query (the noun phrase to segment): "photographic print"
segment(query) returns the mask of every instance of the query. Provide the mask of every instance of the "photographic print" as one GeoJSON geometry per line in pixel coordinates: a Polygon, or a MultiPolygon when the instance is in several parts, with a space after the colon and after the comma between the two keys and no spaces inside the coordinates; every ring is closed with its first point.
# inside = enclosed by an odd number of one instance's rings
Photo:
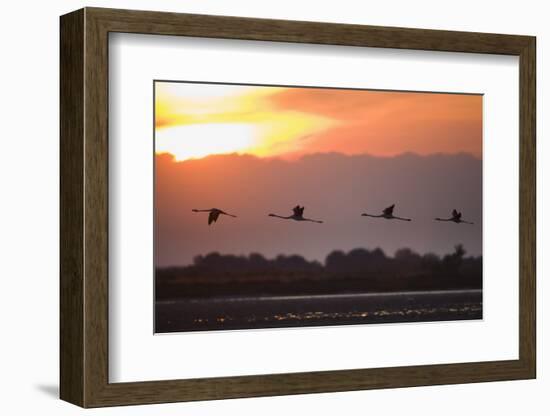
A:
{"type": "Polygon", "coordinates": [[[155,249],[155,333],[173,332],[482,319],[482,95],[315,87],[230,84],[170,80],[154,82],[155,249]]]}

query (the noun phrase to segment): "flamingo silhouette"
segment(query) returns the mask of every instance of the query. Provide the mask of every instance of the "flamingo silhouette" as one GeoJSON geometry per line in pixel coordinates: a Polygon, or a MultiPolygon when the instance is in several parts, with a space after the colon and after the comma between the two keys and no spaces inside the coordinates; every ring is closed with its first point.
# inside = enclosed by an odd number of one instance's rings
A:
{"type": "Polygon", "coordinates": [[[374,215],[365,213],[361,214],[363,216],[376,218],[393,219],[405,221],[411,221],[411,219],[407,218],[398,217],[393,215],[393,211],[395,207],[395,203],[382,211],[383,213],[379,215],[374,215]]]}
{"type": "Polygon", "coordinates": [[[318,223],[323,223],[323,221],[306,218],[303,217],[304,207],[301,207],[298,205],[293,208],[293,215],[287,216],[282,216],[275,214],[268,214],[268,216],[275,217],[283,219],[289,219],[297,221],[306,221],[318,223]]]}
{"type": "Polygon", "coordinates": [[[225,212],[221,210],[216,208],[211,208],[213,209],[192,209],[193,212],[209,212],[208,221],[208,225],[211,225],[214,221],[215,223],[220,215],[225,215],[236,218],[236,216],[225,212]]]}
{"type": "Polygon", "coordinates": [[[464,223],[473,225],[475,223],[462,220],[462,213],[457,211],[456,209],[453,209],[452,213],[450,218],[443,219],[441,218],[435,218],[436,222],[437,221],[454,222],[458,224],[459,223],[464,223]]]}

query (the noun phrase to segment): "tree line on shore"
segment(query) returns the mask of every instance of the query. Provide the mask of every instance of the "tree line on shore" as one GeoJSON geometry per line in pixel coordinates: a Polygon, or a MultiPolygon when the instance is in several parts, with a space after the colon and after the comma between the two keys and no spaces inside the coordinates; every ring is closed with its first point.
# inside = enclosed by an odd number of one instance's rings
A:
{"type": "Polygon", "coordinates": [[[467,256],[462,245],[457,245],[452,253],[441,256],[430,253],[421,255],[408,248],[398,249],[392,257],[388,256],[379,248],[371,249],[357,248],[347,252],[336,250],[327,255],[324,263],[308,260],[299,255],[280,255],[270,260],[257,253],[253,253],[247,256],[225,255],[215,252],[195,257],[192,265],[179,267],[157,268],[155,283],[156,299],[205,296],[244,295],[350,293],[357,291],[445,290],[449,289],[482,289],[482,256],[467,256]]]}

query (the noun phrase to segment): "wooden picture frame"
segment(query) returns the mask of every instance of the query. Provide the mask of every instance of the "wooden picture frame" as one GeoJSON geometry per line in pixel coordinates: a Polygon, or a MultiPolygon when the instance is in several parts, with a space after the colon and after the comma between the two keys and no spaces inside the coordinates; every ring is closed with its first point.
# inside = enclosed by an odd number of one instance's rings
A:
{"type": "Polygon", "coordinates": [[[60,395],[62,399],[83,407],[92,407],[342,391],[536,378],[535,292],[536,210],[535,170],[536,42],[534,37],[522,36],[292,21],[92,8],[86,8],[62,16],[60,21],[61,109],[61,151],[60,342],[60,395]],[[355,46],[510,55],[519,56],[520,187],[519,354],[518,360],[297,373],[122,383],[110,383],[108,377],[108,102],[108,35],[115,32],[355,46]]]}

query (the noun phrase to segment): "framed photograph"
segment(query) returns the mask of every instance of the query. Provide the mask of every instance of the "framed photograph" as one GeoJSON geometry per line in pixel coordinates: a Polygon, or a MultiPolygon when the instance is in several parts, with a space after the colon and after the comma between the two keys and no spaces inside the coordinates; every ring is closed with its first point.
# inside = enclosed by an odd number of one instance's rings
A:
{"type": "Polygon", "coordinates": [[[386,91],[342,88],[227,84],[163,80],[154,82],[155,110],[155,224],[155,333],[253,328],[482,319],[482,94],[386,91]],[[279,214],[268,211],[279,207],[279,214]]]}
{"type": "Polygon", "coordinates": [[[535,37],[91,8],[84,8],[61,17],[61,399],[85,407],[92,407],[536,378],[535,294],[535,37]]]}

